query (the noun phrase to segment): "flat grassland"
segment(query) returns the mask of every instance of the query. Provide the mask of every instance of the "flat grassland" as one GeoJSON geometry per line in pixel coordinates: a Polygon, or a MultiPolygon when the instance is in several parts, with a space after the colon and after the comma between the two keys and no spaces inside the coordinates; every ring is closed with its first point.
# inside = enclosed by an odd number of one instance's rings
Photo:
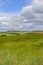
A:
{"type": "Polygon", "coordinates": [[[43,34],[31,33],[26,33],[18,34],[4,33],[0,33],[0,65],[43,65],[43,34]]]}

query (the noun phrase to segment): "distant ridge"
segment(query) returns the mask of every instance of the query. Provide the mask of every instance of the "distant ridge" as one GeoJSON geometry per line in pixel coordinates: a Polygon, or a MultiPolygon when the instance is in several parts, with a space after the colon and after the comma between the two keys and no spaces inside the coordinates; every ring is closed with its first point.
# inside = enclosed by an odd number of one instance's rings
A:
{"type": "Polygon", "coordinates": [[[42,32],[43,34],[43,31],[37,30],[33,31],[35,30],[31,31],[27,31],[15,30],[9,30],[5,32],[35,32],[33,33],[38,32],[42,32]]]}

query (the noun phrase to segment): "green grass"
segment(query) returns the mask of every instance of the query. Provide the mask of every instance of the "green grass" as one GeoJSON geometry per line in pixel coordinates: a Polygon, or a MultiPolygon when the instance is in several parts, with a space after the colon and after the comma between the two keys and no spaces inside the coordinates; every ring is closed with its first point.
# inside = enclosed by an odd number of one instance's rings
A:
{"type": "Polygon", "coordinates": [[[28,34],[24,33],[19,35],[6,33],[0,33],[0,61],[0,65],[43,65],[43,34],[38,34],[28,33],[30,34],[26,33],[28,34]],[[5,34],[4,35],[6,34],[7,36],[2,36],[1,38],[1,35],[5,34]]]}

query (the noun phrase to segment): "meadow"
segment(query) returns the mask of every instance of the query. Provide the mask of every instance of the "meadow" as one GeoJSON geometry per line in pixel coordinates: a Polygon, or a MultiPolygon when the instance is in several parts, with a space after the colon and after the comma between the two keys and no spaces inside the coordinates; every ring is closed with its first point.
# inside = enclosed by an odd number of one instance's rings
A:
{"type": "Polygon", "coordinates": [[[0,65],[43,65],[43,33],[38,33],[40,34],[36,33],[26,33],[18,34],[4,33],[1,32],[0,35],[0,65]],[[5,35],[7,36],[4,36],[5,35]]]}

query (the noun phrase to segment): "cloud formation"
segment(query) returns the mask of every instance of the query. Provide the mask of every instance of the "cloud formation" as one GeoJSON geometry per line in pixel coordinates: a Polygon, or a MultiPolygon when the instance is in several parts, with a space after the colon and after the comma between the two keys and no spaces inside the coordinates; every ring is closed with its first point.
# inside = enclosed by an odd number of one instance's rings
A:
{"type": "Polygon", "coordinates": [[[28,31],[35,30],[43,30],[43,0],[33,0],[31,5],[26,6],[22,8],[19,14],[15,14],[7,13],[0,13],[0,30],[9,30],[13,29],[18,30],[23,30],[27,31],[28,29],[28,31]]]}
{"type": "Polygon", "coordinates": [[[29,20],[28,23],[28,25],[30,21],[30,23],[34,23],[34,25],[32,26],[30,26],[30,30],[43,30],[43,0],[33,0],[32,4],[22,8],[21,15],[28,20],[29,20]]]}

